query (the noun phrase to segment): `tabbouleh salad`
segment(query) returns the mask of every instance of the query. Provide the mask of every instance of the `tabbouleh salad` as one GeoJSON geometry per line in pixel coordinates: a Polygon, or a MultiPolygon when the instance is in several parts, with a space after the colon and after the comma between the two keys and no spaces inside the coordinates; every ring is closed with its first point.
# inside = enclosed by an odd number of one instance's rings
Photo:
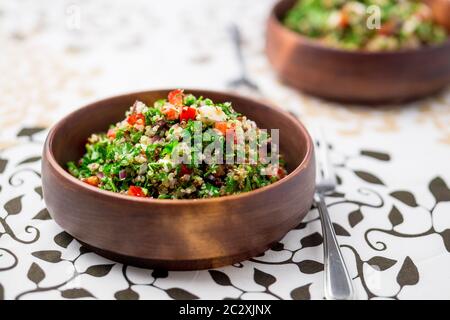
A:
{"type": "MultiPolygon", "coordinates": [[[[208,198],[247,192],[270,184],[284,177],[287,173],[281,157],[277,155],[277,163],[262,161],[238,163],[230,163],[223,161],[206,163],[203,151],[189,150],[189,163],[177,163],[173,161],[173,153],[183,149],[185,136],[195,138],[195,125],[201,123],[200,136],[210,135],[207,143],[202,142],[203,147],[213,141],[224,147],[230,133],[243,132],[246,142],[255,137],[244,135],[253,129],[256,134],[258,146],[266,145],[268,151],[275,148],[267,131],[258,129],[255,122],[234,111],[231,103],[216,103],[206,98],[185,94],[183,90],[178,89],[169,93],[168,98],[156,101],[152,107],[137,100],[126,113],[124,119],[111,127],[106,133],[91,134],[86,145],[86,154],[76,163],[71,161],[67,165],[70,173],[84,182],[102,189],[133,196],[166,199],[181,199],[208,198]]],[[[235,137],[232,158],[239,152],[238,144],[235,137]]],[[[247,143],[245,145],[243,152],[250,153],[247,143]]],[[[222,157],[231,156],[228,151],[223,153],[222,157]]]]}
{"type": "Polygon", "coordinates": [[[412,48],[417,48],[423,45],[427,45],[443,43],[448,37],[446,30],[433,21],[431,9],[424,2],[413,0],[360,0],[356,1],[334,0],[298,0],[295,6],[284,17],[283,22],[287,27],[301,34],[318,40],[328,46],[351,50],[385,51],[412,48]],[[373,27],[372,23],[376,13],[380,17],[378,26],[373,27]]]}

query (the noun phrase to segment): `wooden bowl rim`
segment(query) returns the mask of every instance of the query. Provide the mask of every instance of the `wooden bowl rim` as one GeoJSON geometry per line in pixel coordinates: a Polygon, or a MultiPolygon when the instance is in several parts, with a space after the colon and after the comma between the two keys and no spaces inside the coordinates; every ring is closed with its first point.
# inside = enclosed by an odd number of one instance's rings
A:
{"type": "Polygon", "coordinates": [[[272,23],[282,32],[288,35],[296,41],[296,44],[301,45],[308,46],[314,49],[332,52],[340,54],[357,55],[375,57],[382,57],[400,55],[406,55],[414,53],[425,53],[429,51],[439,50],[448,48],[450,50],[450,35],[448,35],[447,40],[440,44],[435,44],[412,49],[402,49],[391,51],[370,51],[358,49],[356,50],[346,50],[328,46],[319,42],[319,41],[303,35],[288,28],[282,23],[276,13],[281,5],[286,2],[291,0],[279,0],[272,8],[268,19],[270,23],[272,23]]]}
{"type": "Polygon", "coordinates": [[[151,204],[163,204],[184,205],[188,203],[195,203],[202,204],[236,200],[248,198],[259,193],[267,192],[283,184],[292,179],[303,171],[309,164],[311,160],[313,151],[313,145],[311,137],[302,123],[297,119],[288,113],[271,105],[271,103],[266,102],[236,94],[223,91],[198,89],[189,88],[184,90],[188,92],[197,91],[202,91],[205,95],[216,94],[245,100],[255,103],[264,108],[269,109],[286,117],[292,121],[300,130],[304,138],[306,138],[306,153],[299,165],[285,177],[269,185],[250,191],[234,195],[229,195],[213,198],[187,199],[161,199],[134,197],[101,189],[85,183],[74,177],[57,162],[53,154],[52,147],[53,140],[56,133],[62,125],[78,114],[84,112],[88,109],[93,108],[97,105],[109,102],[110,100],[124,98],[129,96],[145,94],[157,92],[174,90],[172,89],[156,89],[126,93],[97,100],[73,111],[58,121],[50,130],[46,139],[44,149],[45,155],[50,167],[69,183],[92,192],[98,193],[98,195],[126,201],[151,204]]]}

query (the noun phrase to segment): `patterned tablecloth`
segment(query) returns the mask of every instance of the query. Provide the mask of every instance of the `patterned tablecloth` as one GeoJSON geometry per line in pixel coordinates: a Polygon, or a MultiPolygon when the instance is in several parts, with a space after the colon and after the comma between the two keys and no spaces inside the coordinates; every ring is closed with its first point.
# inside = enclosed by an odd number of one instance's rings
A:
{"type": "Polygon", "coordinates": [[[266,97],[282,108],[296,111],[309,125],[320,126],[327,136],[339,181],[338,191],[326,200],[359,299],[378,298],[408,299],[415,298],[450,299],[450,107],[450,89],[432,98],[409,104],[373,108],[329,103],[295,92],[278,81],[264,54],[264,24],[273,0],[213,0],[127,1],[127,5],[118,1],[25,1],[3,0],[0,6],[0,299],[64,299],[87,298],[110,299],[165,299],[194,298],[225,299],[323,299],[323,273],[322,236],[317,211],[312,209],[305,220],[262,256],[234,265],[214,270],[179,272],[141,269],[116,263],[90,252],[53,222],[42,200],[40,161],[42,146],[49,126],[75,108],[100,98],[131,91],[168,87],[195,87],[223,89],[240,74],[228,30],[229,24],[236,21],[243,34],[243,49],[249,73],[266,97]]]}

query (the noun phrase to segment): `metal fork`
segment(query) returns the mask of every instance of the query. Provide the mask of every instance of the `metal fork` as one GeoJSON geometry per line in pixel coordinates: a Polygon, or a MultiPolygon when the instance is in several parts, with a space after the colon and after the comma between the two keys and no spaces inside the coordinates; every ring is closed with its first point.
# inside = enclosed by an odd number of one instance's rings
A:
{"type": "Polygon", "coordinates": [[[235,49],[237,60],[238,61],[240,74],[238,78],[228,82],[227,86],[231,88],[236,89],[241,88],[241,89],[245,88],[251,91],[261,94],[259,87],[252,81],[248,75],[247,71],[246,64],[242,50],[242,36],[239,27],[233,22],[228,29],[230,33],[232,42],[235,49]]]}
{"type": "Polygon", "coordinates": [[[324,197],[335,190],[337,183],[333,168],[329,159],[328,146],[326,142],[322,131],[317,130],[314,134],[316,141],[316,190],[314,196],[314,201],[315,205],[318,209],[321,220],[323,236],[324,260],[324,270],[325,274],[324,285],[326,299],[343,300],[351,299],[353,296],[353,289],[352,284],[341,252],[337,240],[333,225],[329,215],[327,207],[325,203],[324,197]]]}
{"type": "MultiPolygon", "coordinates": [[[[334,191],[337,183],[328,155],[328,147],[321,131],[314,135],[319,142],[316,146],[316,166],[317,170],[316,179],[316,191],[314,197],[314,201],[315,205],[318,209],[321,220],[324,240],[323,246],[324,250],[325,292],[325,297],[328,299],[343,300],[353,298],[353,287],[338,244],[335,233],[324,199],[325,195],[334,191]]],[[[242,51],[242,39],[240,31],[236,24],[232,24],[229,29],[236,52],[241,74],[239,78],[228,83],[228,87],[233,88],[244,88],[248,89],[258,96],[263,97],[263,95],[257,84],[252,81],[247,74],[245,60],[242,51]]],[[[296,111],[289,111],[295,118],[299,118],[296,111]]]]}

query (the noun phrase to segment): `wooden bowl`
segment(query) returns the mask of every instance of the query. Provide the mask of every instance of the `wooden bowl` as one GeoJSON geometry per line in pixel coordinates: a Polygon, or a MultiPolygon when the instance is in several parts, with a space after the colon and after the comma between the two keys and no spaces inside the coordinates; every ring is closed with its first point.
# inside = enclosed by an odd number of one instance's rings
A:
{"type": "Polygon", "coordinates": [[[136,99],[150,104],[166,95],[171,90],[159,90],[121,95],[88,105],[68,115],[51,129],[44,146],[42,166],[43,194],[48,210],[55,221],[70,234],[95,251],[111,259],[139,266],[177,270],[212,268],[234,263],[262,253],[294,227],[298,225],[311,207],[315,185],[315,166],[312,140],[301,123],[288,114],[262,103],[242,97],[221,92],[186,90],[197,96],[201,95],[217,101],[231,101],[236,110],[256,121],[261,128],[280,129],[280,148],[286,160],[289,173],[285,178],[271,185],[246,193],[218,198],[191,200],[168,200],[132,197],[98,189],[76,179],[66,171],[65,162],[78,159],[83,155],[86,139],[91,133],[104,131],[109,125],[122,119],[125,111],[136,99]]]}
{"type": "Polygon", "coordinates": [[[425,1],[429,6],[432,10],[435,19],[438,23],[442,25],[450,32],[450,0],[425,0],[425,1]]]}
{"type": "Polygon", "coordinates": [[[295,3],[295,0],[283,0],[275,5],[268,20],[266,39],[266,51],[270,62],[283,81],[307,93],[328,99],[343,102],[373,104],[402,102],[419,98],[436,92],[442,89],[450,83],[450,39],[441,45],[424,47],[417,49],[388,52],[347,51],[324,46],[316,41],[303,36],[285,27],[280,20],[295,3]]]}

